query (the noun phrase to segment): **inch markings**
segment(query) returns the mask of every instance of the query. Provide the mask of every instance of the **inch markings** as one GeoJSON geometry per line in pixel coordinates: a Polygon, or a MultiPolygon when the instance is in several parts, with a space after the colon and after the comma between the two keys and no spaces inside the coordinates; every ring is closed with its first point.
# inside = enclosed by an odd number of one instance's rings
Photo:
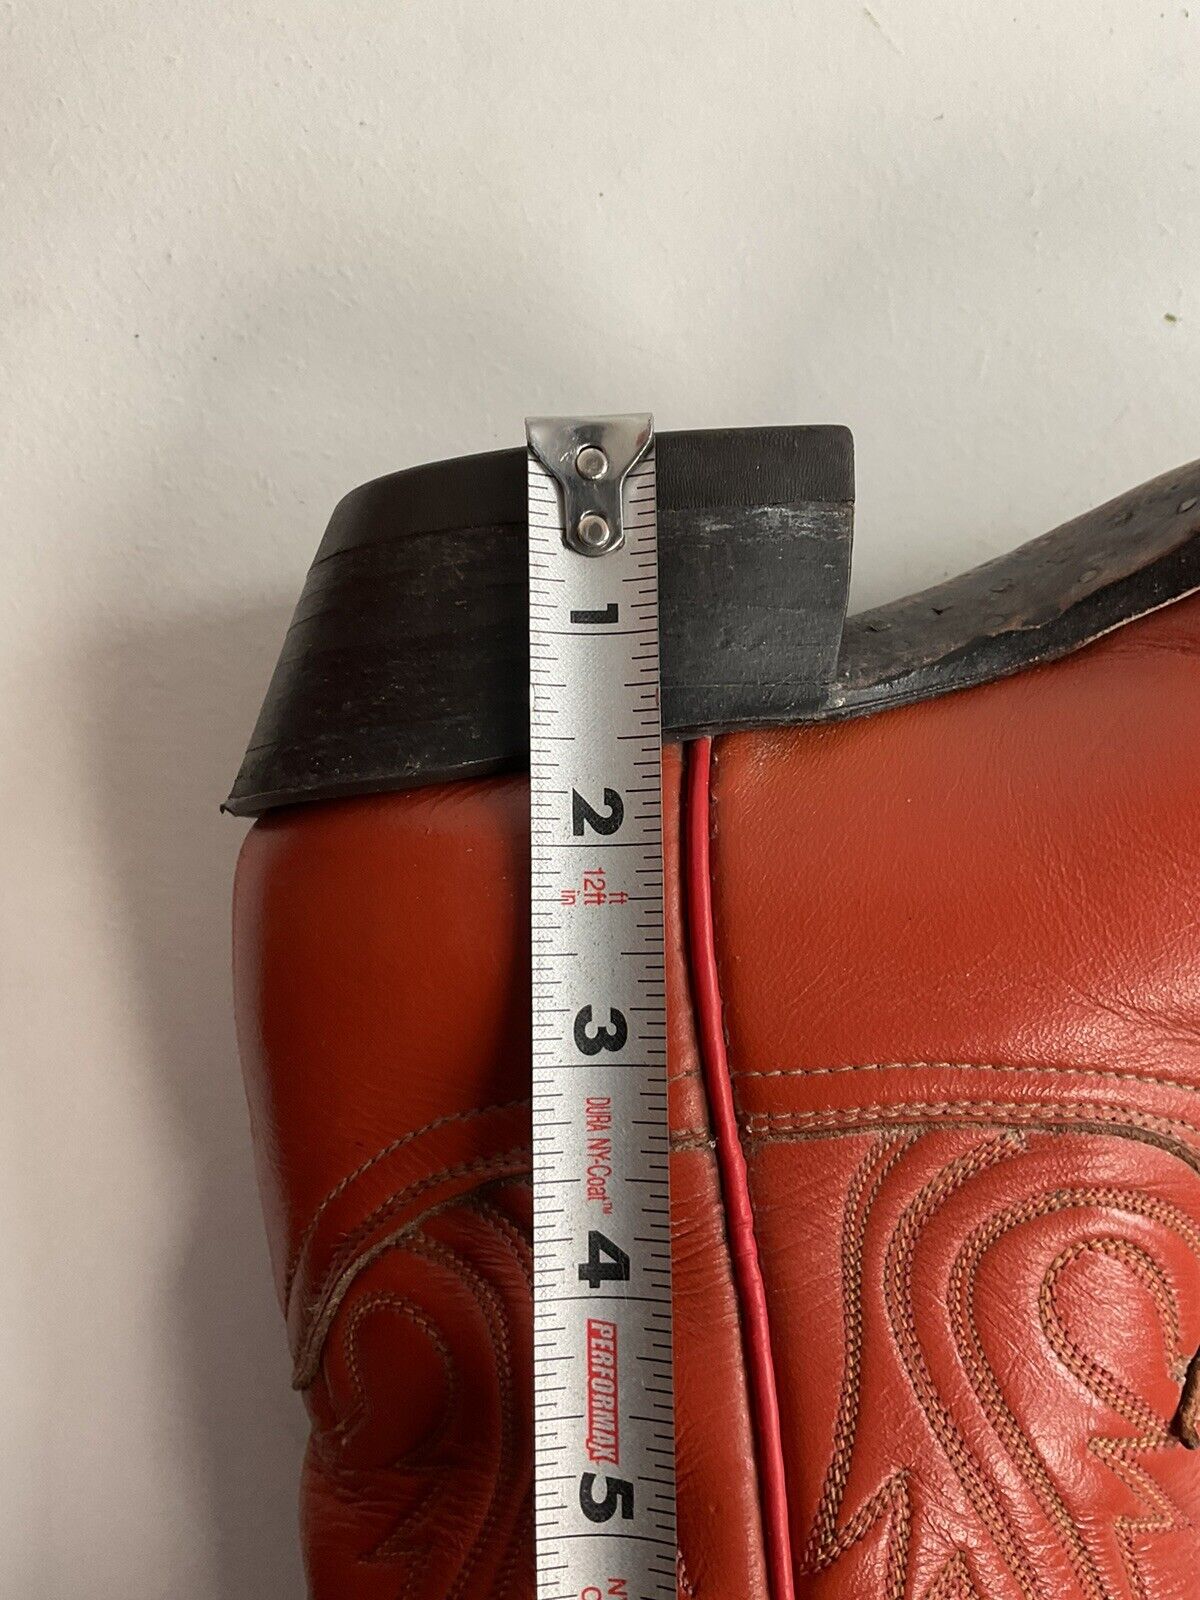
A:
{"type": "Polygon", "coordinates": [[[535,1517],[538,1600],[675,1600],[675,1497],[666,1073],[655,463],[648,419],[597,419],[596,424],[530,422],[529,476],[533,1082],[535,1517]],[[587,487],[566,479],[592,443],[604,449],[610,474],[624,474],[618,499],[587,501],[587,487]],[[564,537],[564,519],[583,534],[588,515],[606,507],[606,536],[618,505],[622,538],[602,554],[572,548],[564,537]],[[633,421],[643,426],[629,466],[619,455],[633,421]]]}

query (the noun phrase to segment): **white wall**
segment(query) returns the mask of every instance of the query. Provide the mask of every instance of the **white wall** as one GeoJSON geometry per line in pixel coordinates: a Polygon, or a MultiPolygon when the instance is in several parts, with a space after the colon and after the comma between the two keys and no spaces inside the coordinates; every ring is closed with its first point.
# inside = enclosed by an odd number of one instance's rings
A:
{"type": "Polygon", "coordinates": [[[854,427],[860,459],[856,601],[867,604],[969,565],[1200,451],[1199,5],[1155,0],[802,0],[603,0],[272,0],[11,0],[0,11],[3,335],[0,344],[0,816],[3,820],[0,1366],[0,1592],[33,1600],[239,1600],[299,1595],[292,1512],[301,1427],[267,1275],[228,1014],[226,901],[241,825],[218,816],[290,608],[330,507],[356,481],[422,459],[519,442],[526,412],[653,407],[661,427],[840,420],[854,427]]]}

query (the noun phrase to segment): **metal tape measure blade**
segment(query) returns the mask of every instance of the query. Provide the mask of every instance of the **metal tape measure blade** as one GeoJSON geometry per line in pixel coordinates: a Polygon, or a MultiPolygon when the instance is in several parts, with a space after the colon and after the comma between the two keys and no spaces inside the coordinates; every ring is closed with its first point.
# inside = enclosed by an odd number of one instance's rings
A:
{"type": "Polygon", "coordinates": [[[538,1600],[675,1600],[676,1554],[661,789],[657,536],[653,442],[650,418],[531,419],[529,469],[534,1269],[535,1519],[538,1600]]]}

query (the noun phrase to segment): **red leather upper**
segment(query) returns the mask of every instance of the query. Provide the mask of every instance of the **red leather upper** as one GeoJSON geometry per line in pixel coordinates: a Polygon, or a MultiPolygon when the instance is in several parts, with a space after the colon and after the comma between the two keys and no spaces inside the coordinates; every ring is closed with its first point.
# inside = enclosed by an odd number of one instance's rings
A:
{"type": "MultiPolygon", "coordinates": [[[[843,725],[722,737],[709,750],[669,751],[665,773],[681,1595],[717,1600],[831,1596],[845,1600],[1186,1600],[1200,1556],[1200,1458],[1179,1441],[1192,1427],[1187,1369],[1200,1338],[1200,603],[1191,599],[1135,623],[1064,661],[953,696],[843,725]]],[[[239,1028],[279,1288],[313,1429],[302,1503],[311,1592],[319,1600],[527,1600],[531,1597],[527,788],[507,778],[293,809],[268,816],[246,838],[237,884],[236,965],[239,1028]]]]}

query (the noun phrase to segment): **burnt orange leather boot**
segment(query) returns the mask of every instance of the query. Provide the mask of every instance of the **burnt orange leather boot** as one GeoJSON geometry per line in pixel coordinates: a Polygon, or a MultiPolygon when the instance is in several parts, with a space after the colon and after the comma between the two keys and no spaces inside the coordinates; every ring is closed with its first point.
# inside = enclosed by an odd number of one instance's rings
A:
{"type": "MultiPolygon", "coordinates": [[[[1183,1600],[1200,1592],[1200,1482],[1192,1361],[1200,1345],[1200,594],[1200,465],[1167,475],[973,574],[843,623],[851,503],[849,439],[838,429],[660,436],[666,815],[680,1595],[705,1600],[1183,1600]]],[[[385,478],[342,502],[311,575],[230,809],[259,816],[242,853],[236,893],[236,984],[240,1035],[278,1285],[312,1432],[303,1488],[303,1534],[315,1600],[529,1600],[532,1596],[528,832],[525,731],[523,452],[385,478]]]]}

